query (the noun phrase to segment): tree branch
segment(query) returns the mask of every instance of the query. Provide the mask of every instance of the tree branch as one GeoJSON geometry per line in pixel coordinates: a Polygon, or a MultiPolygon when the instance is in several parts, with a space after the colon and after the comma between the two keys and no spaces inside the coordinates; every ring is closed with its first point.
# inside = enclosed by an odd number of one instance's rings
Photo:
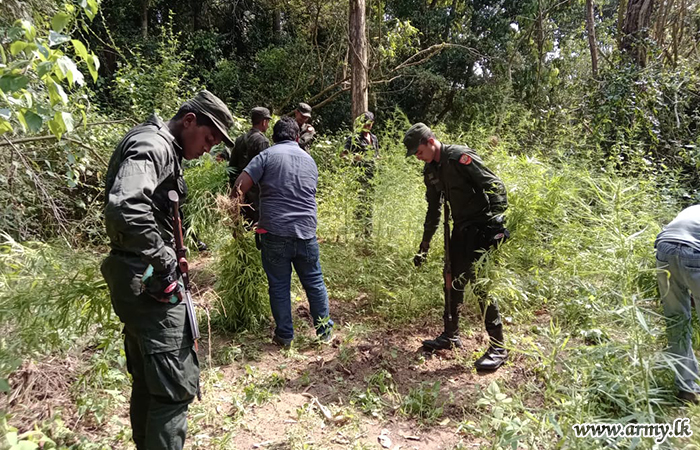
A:
{"type": "Polygon", "coordinates": [[[129,122],[134,125],[138,125],[138,123],[136,120],[129,118],[124,118],[126,119],[122,119],[110,121],[106,121],[87,123],[86,126],[107,125],[125,123],[129,122]]]}
{"type": "Polygon", "coordinates": [[[7,144],[0,144],[1,145],[10,145],[26,169],[28,174],[37,188],[45,198],[48,203],[59,226],[67,236],[69,233],[64,224],[66,220],[62,213],[42,183],[39,177],[32,168],[22,153],[13,142],[9,141],[8,136],[3,136],[7,144]]]}
{"type": "MultiPolygon", "coordinates": [[[[15,145],[33,142],[52,140],[59,140],[53,135],[46,135],[44,136],[39,136],[26,138],[22,138],[11,141],[5,136],[3,136],[6,142],[0,142],[0,146],[10,145],[16,148],[15,145]]],[[[63,139],[69,142],[73,143],[82,147],[90,151],[95,158],[99,160],[104,167],[108,166],[107,162],[96,152],[96,150],[81,141],[71,138],[67,137],[63,137],[63,139]]]]}
{"type": "MultiPolygon", "coordinates": [[[[342,80],[335,83],[327,87],[320,92],[315,95],[307,100],[307,103],[311,105],[312,109],[327,104],[325,101],[318,105],[314,105],[311,103],[321,97],[329,91],[337,87],[346,82],[350,79],[349,75],[342,80]]],[[[287,112],[280,115],[291,115],[294,110],[287,112]]],[[[341,92],[351,89],[349,88],[343,88],[341,92]]]]}
{"type": "Polygon", "coordinates": [[[350,90],[350,87],[346,87],[348,88],[343,88],[332,95],[320,103],[316,105],[313,106],[313,108],[317,108],[317,109],[322,107],[333,100],[341,94],[350,90]]]}
{"type": "Polygon", "coordinates": [[[432,58],[435,54],[447,48],[460,48],[465,49],[472,53],[472,55],[484,58],[487,56],[481,54],[473,48],[458,44],[442,43],[433,45],[414,54],[390,71],[390,73],[404,68],[421,64],[432,58]],[[421,57],[417,62],[415,59],[421,57]]]}

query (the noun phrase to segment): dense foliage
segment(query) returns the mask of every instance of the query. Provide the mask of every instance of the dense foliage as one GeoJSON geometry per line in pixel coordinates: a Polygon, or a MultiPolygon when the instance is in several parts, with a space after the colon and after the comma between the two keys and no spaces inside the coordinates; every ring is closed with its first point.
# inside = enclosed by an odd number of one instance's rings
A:
{"type": "MultiPolygon", "coordinates": [[[[300,100],[310,102],[319,135],[310,151],[319,166],[319,235],[324,273],[333,302],[352,318],[338,328],[342,337],[336,358],[344,369],[357,359],[356,342],[365,326],[373,337],[441,322],[441,236],[435,236],[428,262],[418,270],[410,263],[421,236],[425,207],[420,163],[405,158],[401,140],[410,122],[425,121],[446,141],[473,146],[508,186],[511,239],[494,258],[481,261],[478,282],[488,284],[506,319],[517,378],[495,381],[479,393],[479,401],[452,407],[450,430],[470,445],[486,441],[494,448],[653,448],[652,440],[576,440],[571,425],[599,420],[620,423],[669,422],[680,414],[674,403],[672,373],[661,351],[665,344],[654,271],[653,238],[681,207],[698,202],[700,99],[700,2],[657,0],[639,30],[631,30],[626,17],[639,1],[596,0],[588,17],[584,0],[471,1],[448,0],[368,2],[370,109],[376,112],[381,155],[372,184],[372,232],[366,237],[355,219],[360,187],[358,168],[340,155],[350,124],[347,2],[247,0],[233,2],[138,0],[15,1],[0,2],[0,331],[0,427],[12,448],[125,448],[129,428],[114,418],[125,407],[128,384],[118,328],[98,266],[106,248],[102,222],[103,178],[112,149],[127,129],[154,111],[168,119],[187,96],[204,86],[226,100],[237,119],[234,136],[246,130],[249,108],[266,105],[277,116],[289,113],[300,100]],[[37,397],[35,381],[43,371],[66,383],[47,387],[65,392],[66,400],[46,416],[31,416],[32,404],[50,403],[51,396],[37,397]],[[590,48],[590,27],[595,29],[595,53],[590,48]],[[40,365],[48,359],[65,365],[40,365]]],[[[241,359],[252,343],[268,340],[269,316],[265,279],[251,233],[229,221],[216,199],[227,192],[226,166],[207,155],[186,165],[188,235],[208,242],[210,254],[192,254],[195,292],[208,351],[204,381],[212,391],[223,379],[218,367],[241,359]]],[[[359,392],[349,390],[340,398],[351,414],[406,417],[430,427],[448,413],[449,387],[431,381],[403,387],[391,381],[390,364],[383,364],[359,392]]],[[[192,448],[227,448],[247,410],[278,394],[285,382],[276,375],[265,378],[247,365],[232,401],[236,406],[217,430],[219,442],[192,440],[192,448]]],[[[204,403],[193,406],[193,437],[220,423],[204,403]]],[[[467,291],[464,314],[479,323],[477,301],[467,291]]],[[[303,289],[293,284],[294,307],[303,304],[303,289]]],[[[697,422],[697,408],[681,412],[697,422]]],[[[306,358],[292,349],[286,361],[306,358]]],[[[481,330],[467,327],[467,339],[481,330]]],[[[669,447],[693,444],[675,440],[669,447]]],[[[469,353],[461,364],[472,367],[469,353]]]]}

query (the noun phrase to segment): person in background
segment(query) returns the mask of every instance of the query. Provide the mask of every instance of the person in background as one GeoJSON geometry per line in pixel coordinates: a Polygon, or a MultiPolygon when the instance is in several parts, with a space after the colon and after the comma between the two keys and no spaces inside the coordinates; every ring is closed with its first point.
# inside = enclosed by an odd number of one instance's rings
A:
{"type": "Polygon", "coordinates": [[[306,151],[308,154],[310,145],[315,137],[316,132],[313,126],[309,123],[311,119],[311,113],[312,109],[311,106],[305,103],[299,103],[295,111],[295,119],[299,128],[300,132],[298,141],[299,147],[306,151]]]}
{"type": "MultiPolygon", "coordinates": [[[[245,134],[238,137],[235,142],[229,162],[229,174],[231,186],[233,186],[237,178],[253,158],[270,146],[269,141],[265,135],[269,127],[271,116],[269,110],[263,107],[256,107],[251,110],[251,118],[252,128],[245,134]]],[[[259,220],[259,190],[255,185],[246,193],[245,200],[246,206],[241,208],[241,212],[245,219],[254,224],[259,220]]]]}
{"type": "Polygon", "coordinates": [[[371,234],[372,224],[373,187],[372,183],[376,166],[376,161],[379,156],[379,148],[377,136],[371,132],[374,122],[374,113],[367,111],[358,117],[355,121],[355,133],[347,138],[342,156],[352,158],[353,165],[359,169],[360,174],[359,178],[360,188],[358,204],[355,210],[355,219],[360,224],[365,238],[371,234]]]}

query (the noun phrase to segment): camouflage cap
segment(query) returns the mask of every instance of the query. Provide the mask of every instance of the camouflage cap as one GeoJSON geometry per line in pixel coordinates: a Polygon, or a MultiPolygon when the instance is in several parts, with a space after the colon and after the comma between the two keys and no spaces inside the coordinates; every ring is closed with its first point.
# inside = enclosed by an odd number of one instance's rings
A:
{"type": "Polygon", "coordinates": [[[298,104],[297,111],[298,111],[305,117],[311,118],[311,113],[312,109],[310,105],[307,104],[302,102],[298,104]]]}
{"type": "Polygon", "coordinates": [[[434,137],[434,135],[430,128],[424,124],[419,122],[411,126],[404,136],[403,142],[407,149],[406,157],[408,157],[416,154],[418,147],[423,139],[434,137]]]}
{"type": "Polygon", "coordinates": [[[373,113],[369,111],[367,111],[363,113],[361,117],[362,117],[363,123],[375,122],[375,117],[373,113]]]}
{"type": "Polygon", "coordinates": [[[227,145],[232,146],[234,141],[228,136],[228,129],[232,127],[234,123],[233,118],[228,108],[223,101],[207,90],[203,90],[196,95],[193,99],[187,101],[185,104],[191,106],[194,111],[201,113],[208,117],[222,134],[223,138],[227,145]]]}
{"type": "Polygon", "coordinates": [[[251,118],[254,123],[258,120],[263,119],[272,119],[270,112],[267,108],[261,107],[256,107],[251,110],[251,118]]]}

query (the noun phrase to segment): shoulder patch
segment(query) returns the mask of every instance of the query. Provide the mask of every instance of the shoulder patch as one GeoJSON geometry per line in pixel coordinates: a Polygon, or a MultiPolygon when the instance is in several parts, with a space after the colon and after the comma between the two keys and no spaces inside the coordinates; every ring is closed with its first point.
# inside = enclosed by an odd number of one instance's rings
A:
{"type": "Polygon", "coordinates": [[[464,154],[460,157],[459,162],[464,165],[469,165],[472,161],[472,160],[471,156],[467,154],[464,154]]]}

